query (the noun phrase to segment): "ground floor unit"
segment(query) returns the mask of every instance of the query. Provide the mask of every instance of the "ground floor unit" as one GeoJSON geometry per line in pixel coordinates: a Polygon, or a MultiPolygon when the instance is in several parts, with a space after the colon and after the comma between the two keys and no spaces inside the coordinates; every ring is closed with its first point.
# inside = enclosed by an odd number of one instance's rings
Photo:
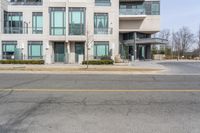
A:
{"type": "Polygon", "coordinates": [[[6,60],[10,59],[21,60],[44,60],[46,64],[62,63],[69,64],[80,64],[88,58],[90,60],[98,60],[106,57],[106,59],[109,58],[116,60],[116,58],[121,58],[117,61],[121,61],[126,60],[126,61],[139,60],[148,60],[152,58],[151,51],[151,47],[155,44],[165,43],[167,42],[157,38],[151,38],[151,34],[128,33],[124,33],[119,35],[119,40],[115,37],[107,37],[109,36],[99,38],[97,37],[93,39],[88,41],[87,38],[76,37],[76,39],[66,40],[66,37],[56,38],[50,39],[50,37],[29,36],[25,37],[20,37],[13,35],[5,35],[1,37],[0,42],[0,60],[6,60]],[[135,38],[133,37],[135,34],[135,38]]]}
{"type": "MultiPolygon", "coordinates": [[[[3,41],[1,45],[1,54],[0,58],[5,60],[8,59],[24,60],[39,59],[44,59],[47,64],[56,63],[65,63],[69,64],[80,63],[87,58],[87,44],[84,42],[68,42],[70,43],[56,41],[54,42],[49,42],[48,46],[45,47],[42,41],[30,41],[22,48],[19,47],[17,41],[3,41]]],[[[151,59],[151,45],[139,44],[141,45],[137,45],[137,49],[136,51],[135,51],[134,46],[128,46],[122,45],[118,46],[120,47],[119,55],[121,55],[121,58],[125,60],[132,60],[133,55],[134,57],[134,52],[136,52],[137,50],[136,58],[140,60],[151,59]]],[[[92,48],[89,48],[88,58],[91,60],[94,59],[100,59],[104,57],[109,57],[113,60],[117,54],[113,56],[113,50],[115,49],[110,48],[109,42],[95,42],[92,48]]]]}
{"type": "Polygon", "coordinates": [[[92,47],[87,45],[86,41],[73,41],[69,42],[61,41],[28,41],[24,42],[12,41],[2,41],[1,44],[1,49],[0,47],[1,54],[0,59],[7,60],[11,59],[22,60],[45,60],[45,64],[62,63],[70,64],[81,63],[86,59],[86,54],[90,60],[95,59],[100,59],[104,56],[109,56],[114,59],[113,53],[110,52],[112,52],[108,41],[102,41],[94,42],[93,46],[92,47]],[[88,55],[87,52],[87,47],[88,49],[88,55]]]}

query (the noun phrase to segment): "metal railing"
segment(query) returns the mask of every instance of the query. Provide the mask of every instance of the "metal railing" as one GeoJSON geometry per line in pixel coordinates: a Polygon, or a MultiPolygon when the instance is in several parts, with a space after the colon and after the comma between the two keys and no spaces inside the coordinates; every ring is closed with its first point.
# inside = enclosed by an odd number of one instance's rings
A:
{"type": "Polygon", "coordinates": [[[84,24],[79,24],[81,25],[77,24],[79,25],[69,25],[69,35],[85,35],[85,28],[86,28],[84,24]]]}
{"type": "Polygon", "coordinates": [[[112,34],[113,30],[112,28],[95,28],[94,30],[94,34],[112,34]]]}
{"type": "Polygon", "coordinates": [[[42,34],[43,32],[43,28],[41,27],[34,28],[30,27],[4,27],[4,34],[42,34]]]}
{"type": "Polygon", "coordinates": [[[6,55],[5,53],[4,55],[0,55],[0,60],[45,60],[46,59],[46,55],[38,56],[30,56],[23,54],[19,55],[9,54],[6,55]]]}
{"type": "Polygon", "coordinates": [[[137,38],[136,41],[134,39],[126,40],[123,42],[125,45],[131,45],[135,43],[138,44],[167,44],[168,42],[168,40],[160,38],[140,38],[142,39],[137,38]]]}
{"type": "Polygon", "coordinates": [[[146,9],[120,9],[120,15],[146,15],[145,10],[146,9]]]}

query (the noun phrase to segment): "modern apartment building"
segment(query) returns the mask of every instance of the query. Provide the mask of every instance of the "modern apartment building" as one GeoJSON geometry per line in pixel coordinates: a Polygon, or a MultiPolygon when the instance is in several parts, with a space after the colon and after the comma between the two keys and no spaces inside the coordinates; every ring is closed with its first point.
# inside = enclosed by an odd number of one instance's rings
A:
{"type": "Polygon", "coordinates": [[[130,60],[133,55],[135,59],[151,59],[151,44],[163,43],[163,40],[155,38],[151,38],[151,35],[159,31],[160,29],[160,0],[8,0],[0,0],[0,59],[44,59],[47,64],[56,63],[79,63],[86,58],[87,52],[89,59],[98,59],[104,56],[111,56],[113,60],[117,57],[130,60]]]}

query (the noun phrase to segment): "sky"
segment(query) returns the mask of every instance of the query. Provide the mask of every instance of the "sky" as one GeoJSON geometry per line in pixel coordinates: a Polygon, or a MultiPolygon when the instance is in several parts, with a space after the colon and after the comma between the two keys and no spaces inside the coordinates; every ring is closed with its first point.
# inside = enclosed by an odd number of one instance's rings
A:
{"type": "Polygon", "coordinates": [[[188,27],[196,34],[200,25],[200,0],[161,0],[161,29],[169,29],[172,31],[176,31],[183,26],[187,26],[188,27]]]}

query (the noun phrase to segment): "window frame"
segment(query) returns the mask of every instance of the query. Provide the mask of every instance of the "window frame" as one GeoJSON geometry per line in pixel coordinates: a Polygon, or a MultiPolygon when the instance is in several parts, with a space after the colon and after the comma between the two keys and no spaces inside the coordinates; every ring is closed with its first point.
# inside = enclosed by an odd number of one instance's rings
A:
{"type": "Polygon", "coordinates": [[[109,13],[94,13],[94,34],[108,34],[109,24],[109,13]],[[98,28],[98,21],[97,23],[98,19],[98,16],[104,17],[104,21],[108,21],[107,22],[106,26],[101,29],[102,28],[98,28]]]}
{"type": "Polygon", "coordinates": [[[33,12],[32,15],[32,34],[43,34],[43,13],[41,12],[33,12]],[[37,25],[38,25],[37,21],[38,17],[42,17],[42,27],[38,27],[37,25]]]}
{"type": "Polygon", "coordinates": [[[33,60],[43,59],[43,41],[28,41],[28,59],[35,59],[33,60]],[[40,53],[39,51],[40,55],[41,56],[33,56],[32,53],[32,46],[40,46],[40,53]]]}
{"type": "Polygon", "coordinates": [[[49,21],[50,23],[49,28],[50,26],[49,31],[50,29],[50,35],[58,36],[62,36],[66,35],[66,8],[64,7],[50,7],[49,10],[50,17],[50,21],[49,21]],[[56,12],[60,12],[64,13],[62,15],[62,26],[60,27],[56,27],[55,24],[55,14],[56,12]],[[61,34],[55,33],[57,32],[56,29],[61,30],[62,33],[61,34]]]}
{"type": "Polygon", "coordinates": [[[68,12],[68,21],[69,19],[68,24],[69,30],[68,28],[69,33],[68,34],[69,36],[78,35],[85,35],[86,29],[86,8],[84,7],[69,7],[68,12]],[[80,33],[75,32],[73,28],[72,27],[72,26],[77,26],[72,24],[73,20],[72,22],[73,18],[73,14],[74,12],[78,12],[80,16],[80,23],[76,25],[79,25],[80,27],[80,29],[79,29],[76,27],[78,29],[75,29],[80,31],[78,32],[80,33]]]}
{"type": "MultiPolygon", "coordinates": [[[[6,46],[7,45],[14,45],[13,57],[15,55],[15,51],[17,47],[17,41],[2,41],[2,59],[8,60],[6,59],[12,59],[7,57],[7,54],[4,53],[7,53],[6,46]]],[[[11,54],[11,56],[12,56],[12,55],[11,54]]]]}
{"type": "Polygon", "coordinates": [[[95,0],[95,6],[111,6],[111,0],[95,0]]]}
{"type": "Polygon", "coordinates": [[[10,12],[4,11],[4,33],[7,34],[23,34],[24,30],[23,25],[23,12],[10,12]],[[17,18],[20,20],[15,20],[17,18]]]}
{"type": "Polygon", "coordinates": [[[94,55],[94,59],[100,59],[100,58],[105,56],[109,56],[111,54],[109,53],[110,47],[109,49],[110,46],[108,41],[96,41],[94,42],[94,46],[93,53],[94,51],[93,55],[94,53],[93,57],[94,55]],[[104,46],[105,48],[105,54],[100,56],[99,54],[98,56],[98,46],[104,46]]]}

